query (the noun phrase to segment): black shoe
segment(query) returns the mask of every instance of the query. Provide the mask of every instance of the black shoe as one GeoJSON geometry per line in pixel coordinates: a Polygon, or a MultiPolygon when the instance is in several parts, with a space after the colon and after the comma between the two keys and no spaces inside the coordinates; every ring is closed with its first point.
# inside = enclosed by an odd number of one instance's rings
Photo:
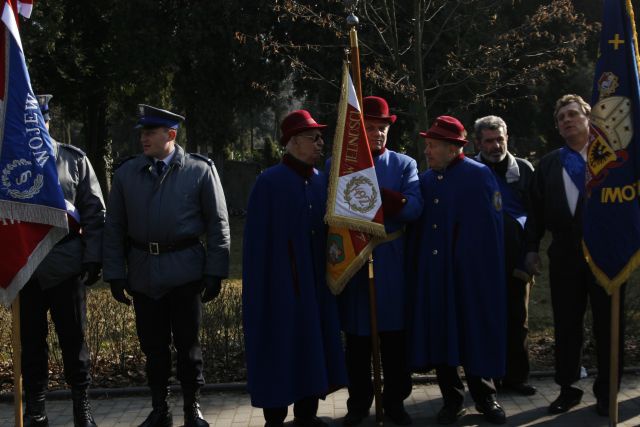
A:
{"type": "Polygon", "coordinates": [[[23,427],[49,427],[48,419],[47,415],[32,415],[25,413],[23,417],[23,427]]]}
{"type": "Polygon", "coordinates": [[[349,410],[343,419],[342,424],[347,427],[352,426],[356,426],[362,423],[364,419],[369,416],[369,411],[349,410]]]}
{"type": "Polygon", "coordinates": [[[608,417],[609,415],[609,403],[607,399],[597,399],[596,406],[595,406],[597,414],[604,417],[608,417]]]}
{"type": "Polygon", "coordinates": [[[552,414],[558,414],[566,412],[571,408],[579,404],[583,395],[583,391],[577,388],[573,387],[563,387],[560,394],[557,399],[552,402],[548,408],[548,412],[552,414]]]}
{"type": "Polygon", "coordinates": [[[78,389],[72,388],[73,411],[74,427],[97,427],[97,426],[92,415],[87,390],[82,388],[78,389]]]}
{"type": "Polygon", "coordinates": [[[266,422],[264,426],[265,427],[284,427],[284,422],[276,422],[270,421],[272,422],[266,422]]]}
{"type": "Polygon", "coordinates": [[[497,401],[493,398],[489,398],[484,402],[480,404],[476,403],[475,407],[478,412],[484,415],[485,419],[489,422],[495,424],[502,424],[506,423],[506,415],[503,409],[497,401]]]}
{"type": "Polygon", "coordinates": [[[171,411],[166,407],[160,407],[152,410],[152,411],[145,420],[139,427],[173,427],[173,419],[171,411]]]}
{"type": "Polygon", "coordinates": [[[459,418],[466,414],[466,409],[462,406],[445,405],[437,414],[437,423],[442,425],[446,425],[455,423],[459,418]]]}
{"type": "Polygon", "coordinates": [[[323,420],[316,416],[313,416],[309,418],[295,417],[293,421],[293,425],[300,427],[328,427],[328,424],[323,421],[323,420]]]}
{"type": "Polygon", "coordinates": [[[412,424],[412,420],[410,416],[406,411],[402,405],[396,408],[390,409],[385,409],[384,413],[395,425],[404,426],[412,424]]]}
{"type": "Polygon", "coordinates": [[[190,404],[184,406],[184,427],[209,427],[209,423],[204,419],[198,402],[193,402],[190,404]]]}
{"type": "Polygon", "coordinates": [[[26,405],[23,417],[23,427],[49,427],[48,419],[45,408],[45,390],[32,391],[30,390],[25,390],[25,401],[26,405]]]}

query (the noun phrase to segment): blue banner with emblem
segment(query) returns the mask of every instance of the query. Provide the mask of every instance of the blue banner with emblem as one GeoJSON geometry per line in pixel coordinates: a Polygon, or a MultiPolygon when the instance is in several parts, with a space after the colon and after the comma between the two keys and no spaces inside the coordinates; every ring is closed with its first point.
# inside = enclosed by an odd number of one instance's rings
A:
{"type": "Polygon", "coordinates": [[[54,245],[68,233],[67,210],[63,192],[59,183],[53,146],[38,103],[31,86],[17,23],[17,6],[12,2],[5,0],[2,8],[0,30],[0,260],[0,302],[6,306],[10,305],[19,291],[54,245]]]}
{"type": "Polygon", "coordinates": [[[2,79],[5,83],[0,99],[0,218],[40,223],[66,228],[66,208],[63,194],[58,180],[55,157],[50,136],[46,128],[39,104],[32,90],[24,54],[15,16],[9,3],[5,3],[2,18],[5,28],[5,55],[3,59],[2,79]]]}
{"type": "Polygon", "coordinates": [[[624,0],[605,0],[600,46],[600,57],[596,66],[592,104],[590,133],[586,172],[586,196],[584,216],[584,238],[583,245],[586,258],[599,283],[611,294],[623,283],[640,263],[640,204],[638,199],[640,171],[640,94],[638,45],[631,2],[624,0]]]}

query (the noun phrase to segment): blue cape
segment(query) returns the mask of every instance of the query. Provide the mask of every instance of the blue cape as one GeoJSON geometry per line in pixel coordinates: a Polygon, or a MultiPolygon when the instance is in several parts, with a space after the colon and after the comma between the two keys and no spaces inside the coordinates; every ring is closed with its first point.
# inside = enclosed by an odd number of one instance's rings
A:
{"type": "Polygon", "coordinates": [[[316,171],[306,180],[283,163],[267,170],[259,176],[250,196],[244,234],[243,259],[243,314],[248,382],[248,387],[253,407],[283,407],[303,398],[314,396],[321,397],[347,383],[336,302],[325,282],[326,229],[323,220],[326,204],[326,176],[316,171]]]}
{"type": "Polygon", "coordinates": [[[465,367],[468,374],[486,377],[500,377],[504,375],[506,347],[506,297],[503,250],[503,222],[500,193],[492,172],[486,166],[467,158],[442,173],[430,170],[419,176],[425,207],[422,215],[409,234],[415,238],[411,242],[408,255],[411,286],[409,301],[410,350],[411,366],[417,369],[429,368],[442,364],[465,367]]]}
{"type": "MultiPolygon", "coordinates": [[[[396,331],[405,329],[406,280],[405,275],[405,237],[403,236],[392,241],[381,244],[375,248],[373,254],[379,331],[396,331]]],[[[416,220],[421,213],[423,204],[420,192],[416,162],[411,157],[388,150],[374,158],[376,175],[380,186],[403,194],[407,201],[398,215],[392,218],[385,217],[385,228],[387,233],[392,233],[402,228],[406,223],[416,220]]],[[[338,298],[342,326],[343,330],[351,334],[366,336],[370,335],[370,318],[368,280],[368,266],[364,266],[350,281],[338,298]]]]}

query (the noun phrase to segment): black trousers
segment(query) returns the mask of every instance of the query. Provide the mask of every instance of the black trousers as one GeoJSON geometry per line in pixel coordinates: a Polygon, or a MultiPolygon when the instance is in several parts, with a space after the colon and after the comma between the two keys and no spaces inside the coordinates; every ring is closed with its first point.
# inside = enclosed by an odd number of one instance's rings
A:
{"type": "Polygon", "coordinates": [[[21,345],[22,376],[26,393],[45,390],[48,383],[48,359],[49,351],[47,343],[48,325],[46,312],[50,311],[57,335],[63,358],[65,380],[72,388],[87,388],[91,381],[89,352],[85,341],[86,315],[86,289],[78,277],[73,277],[50,289],[43,290],[35,277],[28,281],[20,292],[21,345]]]}
{"type": "MultiPolygon", "coordinates": [[[[602,287],[598,285],[588,266],[581,256],[581,252],[564,251],[563,256],[553,256],[550,248],[550,284],[555,334],[555,382],[564,387],[570,386],[579,379],[584,335],[584,317],[588,301],[590,302],[593,320],[593,332],[595,340],[598,372],[593,388],[596,399],[608,399],[609,390],[610,332],[611,299],[602,287]]],[[[626,284],[620,289],[620,318],[619,381],[622,375],[624,339],[624,301],[626,284]]]]}
{"type": "MultiPolygon", "coordinates": [[[[402,407],[404,400],[410,395],[412,386],[410,373],[407,366],[406,345],[406,331],[387,331],[379,333],[382,368],[384,377],[383,402],[384,409],[388,411],[402,407]]],[[[346,334],[346,363],[349,382],[347,406],[349,411],[364,412],[368,411],[372,404],[374,397],[374,389],[372,380],[371,363],[372,346],[371,348],[371,336],[361,336],[346,334]]]]}
{"type": "MultiPolygon", "coordinates": [[[[318,408],[319,398],[315,397],[308,397],[295,402],[294,405],[294,417],[304,420],[316,416],[318,408]]],[[[266,422],[272,424],[282,424],[288,413],[288,407],[280,407],[278,408],[263,408],[264,417],[266,422]]]]}
{"type": "Polygon", "coordinates": [[[146,371],[149,385],[152,389],[166,387],[171,373],[171,343],[177,349],[177,377],[184,390],[197,390],[204,384],[202,352],[199,340],[199,332],[202,319],[201,282],[193,282],[173,289],[161,298],[156,300],[135,292],[133,294],[137,332],[142,350],[146,357],[146,371]]]}
{"type": "MultiPolygon", "coordinates": [[[[450,406],[459,407],[463,405],[465,392],[463,383],[458,373],[457,367],[444,365],[436,366],[436,372],[438,384],[443,398],[444,406],[450,406]]],[[[473,399],[478,404],[483,403],[490,399],[496,400],[496,390],[492,379],[468,375],[465,369],[466,380],[473,399]]]]}
{"type": "Polygon", "coordinates": [[[528,346],[528,309],[530,290],[530,284],[512,276],[507,278],[507,343],[506,366],[506,373],[503,379],[505,383],[515,384],[524,383],[528,381],[530,369],[528,346]]]}

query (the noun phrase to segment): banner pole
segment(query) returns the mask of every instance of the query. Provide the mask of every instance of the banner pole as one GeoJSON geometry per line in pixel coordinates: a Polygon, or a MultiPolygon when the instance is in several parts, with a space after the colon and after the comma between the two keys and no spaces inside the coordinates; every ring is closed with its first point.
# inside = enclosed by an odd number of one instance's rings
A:
{"type": "Polygon", "coordinates": [[[20,294],[18,293],[12,304],[12,336],[14,383],[14,401],[15,423],[15,427],[23,427],[22,410],[22,382],[21,377],[22,373],[21,360],[21,349],[20,306],[20,294]]]}
{"type": "Polygon", "coordinates": [[[617,288],[611,296],[611,306],[610,357],[609,399],[609,426],[616,426],[618,423],[618,374],[619,346],[620,338],[619,334],[620,322],[620,288],[617,288]]]}
{"type": "Polygon", "coordinates": [[[369,292],[370,312],[371,334],[374,384],[375,410],[376,421],[379,425],[383,423],[383,414],[381,390],[382,388],[381,374],[380,351],[377,318],[377,305],[374,273],[373,258],[371,254],[368,261],[369,279],[369,292]]]}
{"type": "MultiPolygon", "coordinates": [[[[375,417],[378,424],[383,424],[382,391],[381,368],[379,339],[377,321],[377,306],[375,280],[373,264],[373,255],[371,254],[368,259],[369,285],[370,320],[371,332],[372,356],[375,406],[375,417]]],[[[362,91],[362,86],[360,72],[359,50],[356,26],[353,26],[350,31],[350,57],[352,74],[352,78],[361,112],[363,114],[362,91]]]]}

